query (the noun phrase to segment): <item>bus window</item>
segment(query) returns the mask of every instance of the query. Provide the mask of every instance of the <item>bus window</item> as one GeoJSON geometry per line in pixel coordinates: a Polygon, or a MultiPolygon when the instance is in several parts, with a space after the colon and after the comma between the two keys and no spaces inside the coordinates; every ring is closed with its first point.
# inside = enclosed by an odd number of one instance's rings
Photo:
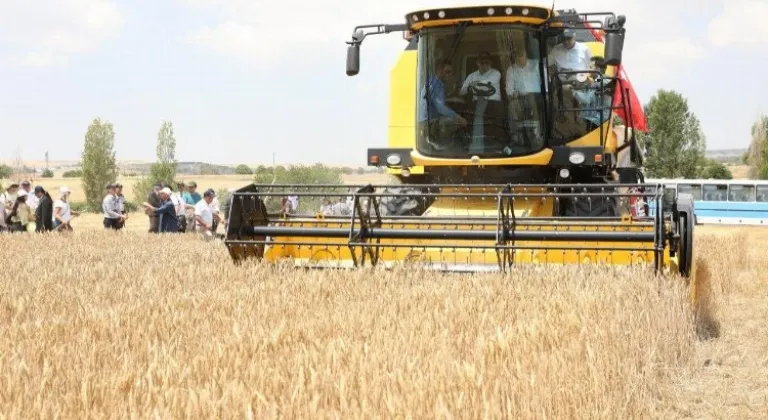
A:
{"type": "Polygon", "coordinates": [[[768,202],[768,185],[759,185],[761,186],[757,186],[757,200],[755,201],[762,202],[768,202]]]}
{"type": "Polygon", "coordinates": [[[729,201],[738,202],[755,202],[755,185],[745,185],[731,184],[729,191],[729,201]]]}
{"type": "Polygon", "coordinates": [[[697,184],[678,184],[677,188],[678,194],[683,193],[688,193],[692,194],[694,201],[700,201],[702,198],[701,185],[697,184]]]}
{"type": "Polygon", "coordinates": [[[703,199],[706,201],[727,201],[727,197],[728,185],[726,184],[724,185],[711,184],[703,186],[703,199]]]}

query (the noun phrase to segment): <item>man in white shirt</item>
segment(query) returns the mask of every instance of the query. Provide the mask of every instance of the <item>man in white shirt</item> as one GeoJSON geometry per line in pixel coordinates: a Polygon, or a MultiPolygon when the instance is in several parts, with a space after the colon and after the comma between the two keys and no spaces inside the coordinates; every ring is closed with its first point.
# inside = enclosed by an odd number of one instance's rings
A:
{"type": "Polygon", "coordinates": [[[489,96],[479,96],[473,93],[473,100],[477,100],[480,98],[490,101],[501,101],[501,73],[492,67],[492,62],[490,54],[486,52],[481,52],[477,58],[478,69],[467,77],[460,90],[460,95],[465,95],[470,92],[469,87],[477,86],[478,91],[483,91],[489,89],[485,85],[491,84],[495,92],[489,96]]]}
{"type": "Polygon", "coordinates": [[[478,54],[477,60],[478,70],[470,74],[464,82],[460,90],[460,95],[465,95],[471,92],[475,103],[475,108],[473,118],[473,127],[472,134],[475,138],[483,136],[489,127],[493,132],[488,134],[500,135],[503,131],[503,127],[492,125],[484,128],[484,121],[487,119],[503,119],[504,112],[501,100],[502,89],[501,86],[501,73],[499,70],[492,68],[492,62],[490,54],[486,52],[482,52],[478,54]],[[481,92],[494,92],[489,95],[485,96],[481,92]]]}
{"type": "Polygon", "coordinates": [[[125,220],[125,216],[119,213],[116,192],[117,188],[115,184],[109,184],[107,187],[108,192],[102,203],[102,208],[104,216],[104,220],[103,222],[105,229],[110,229],[117,230],[119,226],[119,223],[125,220]]]}
{"type": "Polygon", "coordinates": [[[530,59],[525,51],[512,53],[512,64],[507,70],[505,80],[506,84],[505,90],[509,100],[509,121],[513,136],[528,136],[529,148],[534,146],[527,130],[520,133],[521,122],[534,122],[537,132],[535,140],[540,140],[541,126],[537,124],[540,120],[540,114],[543,109],[543,102],[540,71],[538,59],[530,59]]]}
{"type": "MultiPolygon", "coordinates": [[[[591,50],[586,45],[575,40],[575,31],[572,29],[565,29],[564,34],[565,39],[564,42],[553,47],[549,54],[548,58],[549,66],[555,65],[559,71],[589,71],[592,57],[591,50]]],[[[570,75],[560,75],[561,81],[567,78],[576,77],[575,73],[570,75]]]]}
{"type": "Polygon", "coordinates": [[[26,203],[32,212],[34,212],[38,206],[39,200],[36,196],[32,191],[31,183],[27,180],[23,180],[21,184],[21,188],[18,192],[18,195],[22,195],[22,194],[27,196],[26,203]]]}
{"type": "MultiPolygon", "coordinates": [[[[582,71],[586,72],[590,71],[591,61],[592,56],[591,51],[586,45],[575,40],[575,30],[568,28],[563,31],[565,39],[563,43],[553,47],[548,56],[548,61],[551,74],[554,74],[559,71],[582,71]]],[[[565,108],[578,108],[579,104],[575,100],[573,93],[574,88],[572,83],[577,80],[577,76],[589,76],[589,73],[571,73],[567,74],[560,74],[559,78],[562,83],[562,102],[556,101],[555,106],[565,108]]],[[[556,114],[559,121],[570,120],[576,123],[568,126],[560,128],[559,131],[577,133],[583,131],[582,123],[578,111],[568,112],[556,114]]]]}
{"type": "Polygon", "coordinates": [[[79,215],[79,212],[73,212],[70,207],[69,198],[71,191],[68,187],[64,186],[60,188],[59,194],[60,198],[54,202],[53,219],[53,224],[54,230],[61,230],[72,231],[70,222],[73,216],[79,215]]]}
{"type": "Polygon", "coordinates": [[[211,189],[209,189],[203,193],[203,199],[199,201],[195,206],[195,230],[207,239],[211,239],[213,236],[213,226],[214,212],[211,204],[215,196],[215,192],[211,189]]]}
{"type": "Polygon", "coordinates": [[[177,183],[178,191],[174,191],[171,196],[171,199],[174,205],[179,222],[179,232],[186,232],[186,212],[187,204],[183,198],[183,194],[185,186],[183,182],[177,183]]]}

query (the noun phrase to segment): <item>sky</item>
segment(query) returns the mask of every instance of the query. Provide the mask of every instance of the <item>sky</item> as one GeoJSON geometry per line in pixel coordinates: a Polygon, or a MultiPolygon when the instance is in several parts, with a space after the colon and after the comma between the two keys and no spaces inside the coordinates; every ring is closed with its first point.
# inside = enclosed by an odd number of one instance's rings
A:
{"type": "MultiPolygon", "coordinates": [[[[487,4],[468,0],[458,3],[436,0],[337,0],[284,2],[249,0],[1,0],[0,11],[0,159],[41,160],[47,150],[51,160],[79,159],[87,127],[97,116],[114,124],[117,159],[154,160],[156,136],[163,120],[173,121],[179,161],[258,164],[276,162],[365,165],[367,147],[386,147],[389,98],[389,71],[406,45],[399,33],[366,38],[362,48],[360,74],[352,78],[345,75],[346,44],[356,24],[402,23],[407,12],[424,8],[487,4]]],[[[761,113],[768,113],[768,82],[765,77],[768,55],[768,0],[570,0],[556,0],[555,7],[599,12],[610,11],[627,16],[624,66],[643,104],[659,89],[674,89],[687,97],[690,109],[699,117],[709,149],[748,147],[750,127],[761,113]]],[[[553,3],[531,0],[525,3],[550,7],[553,3]]]]}

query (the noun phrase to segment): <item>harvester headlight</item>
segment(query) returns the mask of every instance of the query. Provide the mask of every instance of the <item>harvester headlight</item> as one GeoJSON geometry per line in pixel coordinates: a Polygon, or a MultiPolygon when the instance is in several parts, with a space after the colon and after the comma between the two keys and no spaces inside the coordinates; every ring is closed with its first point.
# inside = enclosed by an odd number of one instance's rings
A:
{"type": "Polygon", "coordinates": [[[406,168],[405,168],[401,170],[401,175],[404,177],[409,177],[410,175],[410,170],[406,168]]]}
{"type": "Polygon", "coordinates": [[[391,166],[395,166],[400,164],[401,162],[401,158],[399,154],[390,154],[386,159],[387,164],[391,166]]]}
{"type": "Polygon", "coordinates": [[[525,8],[522,10],[522,14],[525,16],[527,16],[529,13],[529,9],[527,8],[525,8]]]}
{"type": "Polygon", "coordinates": [[[575,165],[577,165],[582,164],[585,160],[585,156],[583,153],[579,152],[574,152],[570,154],[569,158],[569,162],[575,165]]]}
{"type": "Polygon", "coordinates": [[[445,17],[445,11],[439,11],[438,13],[438,17],[442,19],[443,18],[445,17]]]}
{"type": "Polygon", "coordinates": [[[513,9],[511,7],[507,7],[505,10],[505,12],[507,15],[511,15],[513,13],[513,9]]]}
{"type": "Polygon", "coordinates": [[[566,179],[570,177],[570,172],[568,168],[562,168],[559,173],[561,179],[566,179]]]}
{"type": "Polygon", "coordinates": [[[487,12],[489,16],[490,16],[494,15],[495,11],[493,8],[489,8],[487,12]]]}
{"type": "Polygon", "coordinates": [[[423,16],[424,16],[424,19],[429,19],[430,15],[429,12],[425,12],[423,16]]]}

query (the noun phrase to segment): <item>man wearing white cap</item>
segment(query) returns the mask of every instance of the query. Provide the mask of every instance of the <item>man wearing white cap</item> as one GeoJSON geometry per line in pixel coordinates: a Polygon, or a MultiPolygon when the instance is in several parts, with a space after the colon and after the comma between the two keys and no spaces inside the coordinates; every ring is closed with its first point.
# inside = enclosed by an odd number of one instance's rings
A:
{"type": "Polygon", "coordinates": [[[179,233],[179,221],[177,214],[176,207],[171,199],[172,192],[169,187],[165,187],[160,190],[158,194],[161,202],[159,207],[154,207],[147,202],[143,203],[148,215],[158,217],[158,233],[179,233]]]}
{"type": "Polygon", "coordinates": [[[54,202],[53,219],[53,226],[54,230],[61,230],[72,231],[70,222],[73,217],[79,215],[79,213],[72,211],[68,199],[71,191],[68,187],[64,186],[59,189],[59,199],[54,202]]]}

